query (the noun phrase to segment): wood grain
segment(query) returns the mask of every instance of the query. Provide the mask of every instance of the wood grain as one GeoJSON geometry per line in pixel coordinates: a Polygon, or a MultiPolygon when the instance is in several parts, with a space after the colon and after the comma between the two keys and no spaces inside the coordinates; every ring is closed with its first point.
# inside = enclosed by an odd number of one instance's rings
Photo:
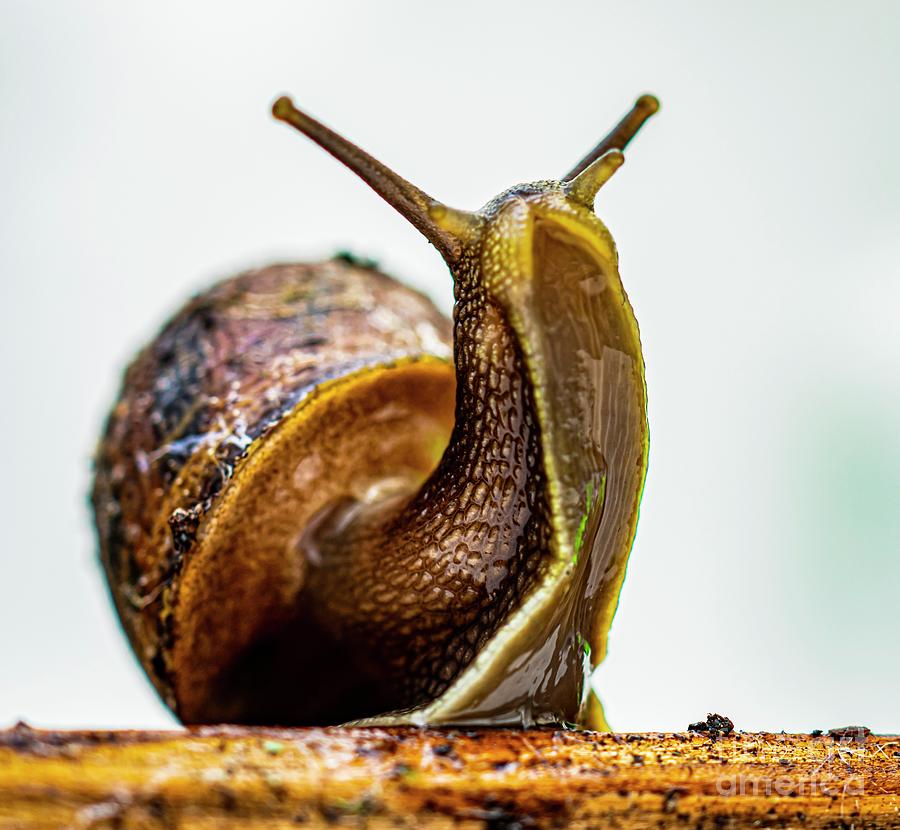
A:
{"type": "Polygon", "coordinates": [[[0,828],[258,828],[302,827],[669,828],[807,827],[900,828],[900,737],[850,733],[834,736],[736,733],[719,737],[700,734],[608,734],[556,730],[294,729],[289,730],[218,727],[176,732],[49,732],[21,725],[0,733],[0,828]]]}

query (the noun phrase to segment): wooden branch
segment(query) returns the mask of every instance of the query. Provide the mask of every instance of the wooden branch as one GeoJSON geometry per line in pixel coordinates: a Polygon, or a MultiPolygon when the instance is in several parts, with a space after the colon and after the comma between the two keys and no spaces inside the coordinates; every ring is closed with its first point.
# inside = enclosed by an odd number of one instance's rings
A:
{"type": "Polygon", "coordinates": [[[218,727],[182,732],[46,732],[20,726],[0,734],[0,828],[241,828],[303,826],[404,827],[575,828],[900,827],[900,737],[851,733],[819,736],[771,734],[607,734],[546,730],[295,729],[285,730],[218,727]]]}

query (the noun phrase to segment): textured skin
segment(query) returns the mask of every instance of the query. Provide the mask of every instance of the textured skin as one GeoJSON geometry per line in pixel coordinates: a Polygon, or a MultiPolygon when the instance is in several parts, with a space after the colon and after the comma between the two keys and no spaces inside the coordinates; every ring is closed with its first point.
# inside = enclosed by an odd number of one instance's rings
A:
{"type": "MultiPolygon", "coordinates": [[[[373,270],[335,261],[310,266],[276,266],[226,281],[187,306],[130,368],[98,457],[95,496],[103,559],[123,622],[156,685],[184,720],[332,720],[415,706],[437,698],[462,671],[535,582],[550,543],[539,435],[521,354],[501,311],[474,279],[458,281],[455,333],[458,392],[454,433],[439,467],[414,497],[377,504],[348,529],[329,535],[327,521],[319,528],[322,565],[304,566],[296,591],[285,592],[304,614],[298,622],[277,605],[260,611],[273,594],[263,583],[240,602],[251,576],[240,572],[223,591],[195,598],[217,579],[221,566],[197,558],[197,540],[223,489],[254,447],[303,399],[308,389],[357,370],[362,360],[377,368],[400,356],[434,351],[447,341],[446,324],[426,301],[373,270]],[[227,674],[238,647],[225,642],[250,609],[239,602],[252,603],[252,614],[268,618],[239,638],[246,648],[272,624],[296,631],[295,642],[331,637],[342,655],[380,691],[370,699],[330,712],[311,707],[269,715],[230,699],[206,702],[217,673],[227,674]],[[185,620],[213,602],[223,611],[199,632],[189,631],[185,620]],[[391,305],[406,315],[374,325],[391,305]],[[193,676],[198,670],[209,677],[201,689],[193,676]]],[[[349,681],[321,655],[298,644],[279,660],[299,662],[297,671],[317,676],[317,687],[341,688],[349,681]]],[[[244,541],[235,555],[254,556],[274,568],[244,541]]],[[[239,673],[260,673],[257,662],[239,667],[239,673]]],[[[293,580],[286,567],[281,581],[293,580]]]]}
{"type": "Polygon", "coordinates": [[[359,519],[351,528],[322,541],[324,564],[312,574],[309,594],[319,621],[342,640],[357,643],[377,663],[386,665],[395,684],[390,693],[397,708],[415,706],[438,697],[468,664],[537,579],[544,555],[550,549],[545,484],[540,457],[540,438],[521,356],[501,311],[477,285],[469,285],[456,308],[457,419],[449,447],[435,473],[407,506],[385,521],[382,511],[359,519]]]}

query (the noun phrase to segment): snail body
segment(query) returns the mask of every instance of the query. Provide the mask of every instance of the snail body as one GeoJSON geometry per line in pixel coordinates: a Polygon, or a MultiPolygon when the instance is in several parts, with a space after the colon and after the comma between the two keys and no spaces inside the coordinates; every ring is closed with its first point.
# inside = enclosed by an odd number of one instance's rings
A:
{"type": "Polygon", "coordinates": [[[619,278],[614,242],[592,209],[595,194],[622,162],[621,150],[658,105],[646,95],[612,132],[563,179],[516,186],[474,214],[453,210],[431,198],[281,98],[273,112],[343,161],[415,225],[440,250],[454,278],[455,310],[452,325],[427,299],[365,263],[345,255],[326,262],[269,266],[225,281],[187,304],[130,366],[98,452],[93,498],[102,560],[119,615],[139,658],[164,699],[184,722],[319,724],[343,722],[524,725],[566,721],[604,728],[602,712],[588,685],[591,669],[601,660],[635,531],[647,460],[646,394],[637,324],[619,278]]]}

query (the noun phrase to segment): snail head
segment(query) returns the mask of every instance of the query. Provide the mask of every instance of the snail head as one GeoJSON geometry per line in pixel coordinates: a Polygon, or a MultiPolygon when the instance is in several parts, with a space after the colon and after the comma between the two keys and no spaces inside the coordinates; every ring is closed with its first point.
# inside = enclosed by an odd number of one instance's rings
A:
{"type": "Polygon", "coordinates": [[[470,288],[483,288],[505,305],[516,300],[515,282],[526,282],[535,270],[536,228],[567,238],[567,242],[590,252],[601,268],[615,265],[615,248],[610,235],[592,209],[596,194],[624,162],[623,150],[650,116],[659,109],[658,99],[651,95],[642,95],[619,123],[560,180],[548,180],[514,186],[487,203],[482,209],[473,212],[452,208],[438,201],[317,120],[297,109],[288,97],[280,97],[273,106],[273,115],[309,137],[358,175],[424,235],[439,250],[455,277],[457,300],[470,288]]]}

